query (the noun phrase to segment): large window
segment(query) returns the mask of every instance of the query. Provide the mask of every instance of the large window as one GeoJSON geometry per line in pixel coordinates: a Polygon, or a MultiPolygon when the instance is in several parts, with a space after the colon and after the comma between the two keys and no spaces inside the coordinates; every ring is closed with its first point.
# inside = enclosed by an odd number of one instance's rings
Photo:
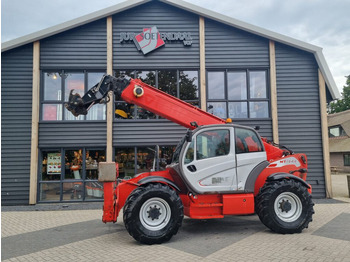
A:
{"type": "Polygon", "coordinates": [[[102,200],[103,196],[103,184],[98,182],[98,162],[105,162],[105,149],[85,148],[74,148],[71,149],[42,150],[41,159],[42,164],[41,167],[39,179],[39,202],[66,201],[102,200]]]}
{"type": "Polygon", "coordinates": [[[335,126],[329,127],[329,137],[337,137],[346,136],[346,134],[343,128],[339,125],[340,126],[335,126]]]}
{"type": "Polygon", "coordinates": [[[344,154],[344,166],[350,166],[350,154],[344,154]]]}
{"type": "MultiPolygon", "coordinates": [[[[155,70],[145,71],[137,70],[135,71],[118,71],[116,74],[117,77],[124,75],[133,78],[139,78],[144,82],[160,90],[196,106],[199,106],[198,71],[188,70],[155,70]]],[[[115,117],[118,119],[155,119],[160,117],[140,107],[134,105],[128,104],[123,101],[115,101],[115,117]]]]}
{"type": "Polygon", "coordinates": [[[246,118],[269,118],[269,101],[267,85],[267,70],[245,70],[231,71],[228,70],[224,71],[208,71],[208,97],[207,108],[209,112],[221,118],[245,119],[246,118]]]}
{"type": "Polygon", "coordinates": [[[64,107],[64,103],[68,101],[69,95],[72,90],[82,96],[92,87],[97,83],[98,83],[104,74],[103,72],[97,72],[83,71],[79,72],[57,71],[52,72],[43,72],[42,93],[41,119],[45,121],[74,120],[106,120],[106,106],[103,104],[96,105],[91,108],[87,116],[81,115],[79,117],[75,117],[64,107]]]}
{"type": "Polygon", "coordinates": [[[119,165],[119,177],[127,179],[133,177],[137,174],[145,172],[161,170],[165,170],[166,166],[171,163],[172,156],[176,146],[146,146],[144,147],[123,147],[115,149],[115,160],[119,165]]]}

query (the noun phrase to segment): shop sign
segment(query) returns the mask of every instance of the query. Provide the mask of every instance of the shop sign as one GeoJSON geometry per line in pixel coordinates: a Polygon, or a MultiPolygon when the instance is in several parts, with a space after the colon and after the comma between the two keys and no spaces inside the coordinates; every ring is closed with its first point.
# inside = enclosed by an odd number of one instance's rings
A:
{"type": "Polygon", "coordinates": [[[138,50],[143,52],[142,53],[145,55],[150,52],[164,45],[165,45],[165,41],[182,41],[185,46],[192,46],[192,38],[190,32],[164,33],[160,33],[155,25],[154,27],[148,28],[144,28],[142,33],[137,34],[130,32],[120,32],[120,43],[132,41],[134,42],[138,50]]]}

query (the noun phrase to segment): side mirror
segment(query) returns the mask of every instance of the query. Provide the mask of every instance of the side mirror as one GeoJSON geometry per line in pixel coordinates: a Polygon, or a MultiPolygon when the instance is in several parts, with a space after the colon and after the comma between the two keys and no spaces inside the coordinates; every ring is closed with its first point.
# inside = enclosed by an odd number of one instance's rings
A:
{"type": "Polygon", "coordinates": [[[188,142],[192,142],[192,138],[193,134],[191,130],[188,130],[186,134],[186,141],[188,142]]]}

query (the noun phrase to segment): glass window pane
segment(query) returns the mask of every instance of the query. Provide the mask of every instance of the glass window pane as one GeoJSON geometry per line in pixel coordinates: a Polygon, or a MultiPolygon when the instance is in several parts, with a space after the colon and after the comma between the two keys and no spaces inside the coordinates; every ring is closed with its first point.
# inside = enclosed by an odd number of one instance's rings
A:
{"type": "Polygon", "coordinates": [[[139,119],[156,119],[156,115],[155,114],[151,112],[146,110],[139,106],[136,106],[137,113],[136,118],[139,119]]]}
{"type": "Polygon", "coordinates": [[[81,95],[82,97],[84,94],[84,73],[65,73],[65,101],[68,101],[69,95],[71,90],[74,89],[74,93],[77,93],[81,95]]]}
{"type": "Polygon", "coordinates": [[[156,167],[156,163],[155,159],[156,151],[155,147],[138,147],[137,150],[137,174],[154,170],[155,172],[156,167]]]}
{"type": "Polygon", "coordinates": [[[225,81],[224,72],[208,72],[208,99],[225,99],[225,81]]]}
{"type": "Polygon", "coordinates": [[[171,164],[172,159],[176,146],[160,146],[159,149],[159,166],[160,170],[165,170],[167,165],[170,164],[171,164]]]}
{"type": "Polygon", "coordinates": [[[74,150],[66,150],[65,153],[65,175],[64,179],[82,179],[82,163],[83,159],[82,154],[82,149],[78,149],[74,150]]]}
{"type": "Polygon", "coordinates": [[[103,199],[103,183],[97,182],[97,181],[95,182],[89,182],[85,183],[85,199],[95,200],[99,199],[103,199]]]}
{"type": "Polygon", "coordinates": [[[90,72],[87,74],[88,80],[88,85],[87,89],[88,89],[92,88],[95,85],[99,83],[105,73],[103,72],[90,72]]]}
{"type": "Polygon", "coordinates": [[[39,186],[39,200],[42,201],[60,201],[60,183],[40,183],[39,186]]]}
{"type": "Polygon", "coordinates": [[[266,76],[266,71],[251,71],[250,73],[249,71],[250,83],[250,98],[267,98],[266,76]]]}
{"type": "Polygon", "coordinates": [[[62,166],[61,152],[58,150],[54,151],[43,151],[42,154],[42,158],[41,181],[43,181],[60,180],[62,169],[61,164],[62,166]]]}
{"type": "Polygon", "coordinates": [[[97,180],[98,178],[98,164],[101,162],[105,162],[106,160],[105,154],[105,150],[101,150],[87,149],[86,152],[86,179],[97,180]]]}
{"type": "Polygon", "coordinates": [[[122,178],[133,177],[135,174],[135,150],[134,146],[129,148],[116,148],[115,151],[115,160],[119,165],[119,177],[122,178]]]}
{"type": "Polygon", "coordinates": [[[134,105],[125,103],[126,102],[116,102],[115,105],[115,117],[118,119],[130,119],[134,118],[134,105]]]}
{"type": "Polygon", "coordinates": [[[237,154],[241,153],[258,152],[263,151],[263,148],[260,140],[255,132],[251,130],[247,129],[239,128],[235,128],[236,138],[236,152],[237,154]]]}
{"type": "Polygon", "coordinates": [[[229,102],[228,105],[229,114],[229,118],[248,118],[248,115],[247,102],[229,102]]]}
{"type": "Polygon", "coordinates": [[[43,104],[42,107],[42,119],[46,121],[49,121],[62,120],[62,105],[60,104],[43,104]]]}
{"type": "Polygon", "coordinates": [[[188,164],[191,163],[194,159],[194,140],[192,140],[192,141],[186,152],[184,160],[184,164],[188,164]]]}
{"type": "Polygon", "coordinates": [[[229,130],[211,130],[200,133],[196,138],[197,140],[196,147],[196,154],[197,160],[226,155],[229,153],[230,147],[230,143],[229,130]]]}
{"type": "Polygon", "coordinates": [[[134,70],[119,70],[121,71],[117,71],[115,74],[116,77],[122,77],[126,76],[128,77],[135,78],[135,75],[136,71],[134,70]]]}
{"type": "Polygon", "coordinates": [[[268,102],[251,102],[249,103],[250,111],[250,118],[267,118],[269,117],[268,106],[268,102]]]}
{"type": "Polygon", "coordinates": [[[63,191],[63,195],[62,199],[65,201],[70,200],[78,201],[82,201],[83,199],[83,182],[65,182],[67,183],[62,183],[63,191]]]}
{"type": "Polygon", "coordinates": [[[177,97],[177,71],[175,70],[162,70],[158,72],[158,88],[162,91],[167,93],[173,96],[177,97]]]}
{"type": "Polygon", "coordinates": [[[345,154],[344,157],[344,166],[350,166],[350,154],[345,154]]]}
{"type": "Polygon", "coordinates": [[[247,99],[247,85],[246,72],[230,72],[227,74],[228,82],[228,99],[231,100],[243,100],[247,99]]]}
{"type": "Polygon", "coordinates": [[[61,78],[59,73],[58,72],[54,72],[52,73],[45,73],[44,76],[44,100],[48,101],[49,100],[54,100],[58,101],[62,99],[61,88],[61,78]]]}
{"type": "Polygon", "coordinates": [[[87,116],[86,114],[86,119],[89,120],[106,120],[106,104],[95,104],[88,112],[87,116]]]}
{"type": "Polygon", "coordinates": [[[137,78],[138,78],[145,83],[154,87],[156,86],[156,75],[155,71],[137,71],[137,78]]]}
{"type": "Polygon", "coordinates": [[[64,108],[65,120],[84,120],[84,115],[80,115],[77,117],[75,117],[70,111],[69,112],[65,106],[64,108]]]}
{"type": "Polygon", "coordinates": [[[198,71],[180,71],[179,74],[180,97],[181,100],[196,100],[199,98],[198,85],[198,71]]]}
{"type": "Polygon", "coordinates": [[[208,110],[207,111],[212,114],[213,114],[221,118],[227,118],[226,109],[226,102],[209,102],[207,106],[208,110]]]}

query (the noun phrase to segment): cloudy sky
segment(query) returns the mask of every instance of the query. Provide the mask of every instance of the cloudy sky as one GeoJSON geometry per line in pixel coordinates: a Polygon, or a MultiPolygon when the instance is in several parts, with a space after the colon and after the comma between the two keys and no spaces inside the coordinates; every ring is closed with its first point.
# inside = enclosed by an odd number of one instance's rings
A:
{"type": "MultiPolygon", "coordinates": [[[[350,0],[228,0],[185,0],[188,2],[251,24],[295,38],[321,47],[339,90],[341,92],[346,80],[345,76],[350,74],[350,0]]],[[[1,0],[1,42],[5,42],[64,22],[89,13],[123,2],[123,0],[58,0],[54,1],[44,0],[1,0]]]]}

